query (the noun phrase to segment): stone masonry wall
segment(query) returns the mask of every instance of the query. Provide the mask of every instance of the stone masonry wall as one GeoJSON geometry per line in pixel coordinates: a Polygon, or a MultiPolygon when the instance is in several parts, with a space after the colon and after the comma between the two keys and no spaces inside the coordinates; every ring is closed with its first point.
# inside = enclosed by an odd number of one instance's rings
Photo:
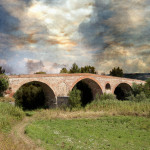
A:
{"type": "MultiPolygon", "coordinates": [[[[46,92],[47,97],[53,99],[53,104],[54,102],[57,106],[57,97],[64,97],[68,97],[68,94],[72,89],[79,81],[83,80],[88,83],[94,93],[99,92],[99,93],[103,93],[108,92],[113,94],[117,86],[122,83],[125,83],[131,86],[134,82],[138,84],[142,84],[146,83],[144,81],[131,79],[115,77],[110,76],[106,76],[91,74],[50,74],[52,75],[46,74],[36,74],[32,75],[23,75],[13,76],[9,76],[9,84],[11,91],[10,95],[12,95],[23,85],[29,82],[36,81],[40,83],[43,83],[52,90],[51,91],[50,93],[54,93],[54,96],[48,95],[48,92],[46,92]],[[107,83],[109,83],[111,87],[110,91],[105,88],[107,83]]],[[[63,98],[61,98],[62,101],[63,98]]]]}

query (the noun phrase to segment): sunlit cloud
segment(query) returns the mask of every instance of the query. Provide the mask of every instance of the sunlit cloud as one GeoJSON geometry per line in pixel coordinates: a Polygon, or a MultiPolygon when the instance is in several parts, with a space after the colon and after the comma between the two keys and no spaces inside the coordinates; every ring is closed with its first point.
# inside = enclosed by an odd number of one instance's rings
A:
{"type": "MultiPolygon", "coordinates": [[[[33,73],[36,71],[40,71],[40,68],[49,73],[58,73],[61,68],[66,65],[68,67],[75,62],[80,66],[89,65],[94,65],[99,72],[104,72],[108,73],[114,67],[121,66],[125,72],[150,72],[149,65],[150,61],[149,56],[150,58],[150,9],[148,0],[130,0],[130,2],[123,0],[81,0],[83,1],[75,0],[0,0],[0,19],[3,23],[0,26],[0,63],[4,65],[4,60],[9,61],[10,67],[13,68],[13,73],[33,73]],[[20,70],[14,67],[16,65],[20,66],[20,70]],[[31,66],[36,66],[35,69],[31,66]],[[53,64],[57,63],[57,65],[53,64]]],[[[6,68],[7,63],[5,65],[6,68]]]]}

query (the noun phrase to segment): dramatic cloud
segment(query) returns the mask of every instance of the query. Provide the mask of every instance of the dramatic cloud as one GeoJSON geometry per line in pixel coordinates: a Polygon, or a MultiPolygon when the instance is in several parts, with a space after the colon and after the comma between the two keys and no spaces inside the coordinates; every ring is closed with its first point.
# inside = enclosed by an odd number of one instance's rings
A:
{"type": "Polygon", "coordinates": [[[132,0],[128,1],[122,0],[44,0],[0,0],[0,60],[7,60],[7,66],[11,67],[14,73],[33,73],[37,71],[45,71],[48,73],[58,73],[61,68],[66,65],[69,66],[75,62],[79,64],[79,66],[90,65],[94,65],[99,72],[104,72],[108,73],[112,68],[118,66],[122,67],[125,72],[150,72],[149,64],[150,48],[149,41],[150,43],[150,4],[149,0],[132,0]]]}
{"type": "Polygon", "coordinates": [[[53,72],[53,74],[55,73],[59,73],[61,69],[61,68],[66,67],[68,66],[60,64],[48,62],[44,62],[37,60],[33,60],[25,58],[24,60],[26,63],[27,70],[29,74],[32,74],[38,72],[42,72],[40,71],[52,74],[53,72]]]}
{"type": "Polygon", "coordinates": [[[145,57],[141,55],[140,51],[146,50],[146,54],[150,55],[149,54],[150,48],[147,44],[149,43],[149,37],[148,33],[150,32],[150,8],[146,5],[146,1],[132,0],[130,2],[122,0],[111,1],[106,1],[100,0],[102,1],[95,0],[95,5],[94,12],[91,18],[90,22],[81,24],[79,30],[85,38],[84,43],[90,47],[97,49],[97,51],[94,58],[96,59],[95,64],[99,71],[103,71],[108,72],[111,68],[115,66],[119,66],[123,68],[125,72],[150,72],[149,63],[149,59],[145,59],[145,57]]]}

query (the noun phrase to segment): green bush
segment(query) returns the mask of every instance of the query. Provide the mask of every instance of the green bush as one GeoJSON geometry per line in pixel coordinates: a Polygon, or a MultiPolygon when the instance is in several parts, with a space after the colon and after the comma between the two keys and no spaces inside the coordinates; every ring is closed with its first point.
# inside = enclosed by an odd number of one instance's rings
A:
{"type": "Polygon", "coordinates": [[[144,92],[142,92],[140,93],[135,95],[135,97],[132,93],[128,98],[128,100],[137,102],[146,101],[147,99],[147,98],[144,92]]]}
{"type": "Polygon", "coordinates": [[[136,100],[136,101],[140,102],[146,100],[146,96],[144,92],[140,92],[142,93],[138,94],[135,96],[136,100]]]}
{"type": "Polygon", "coordinates": [[[133,83],[132,88],[132,93],[135,97],[137,94],[141,94],[139,93],[144,92],[144,85],[140,84],[133,83]]]}
{"type": "Polygon", "coordinates": [[[34,109],[41,108],[45,107],[45,98],[44,93],[42,88],[39,84],[32,82],[27,84],[26,84],[19,89],[14,95],[15,101],[15,105],[21,107],[25,110],[27,109],[30,110],[34,109]]]}
{"type": "Polygon", "coordinates": [[[150,78],[146,80],[146,85],[145,83],[144,89],[146,97],[150,99],[150,78]]]}
{"type": "Polygon", "coordinates": [[[69,94],[69,107],[72,108],[80,108],[81,106],[81,91],[76,88],[74,88],[69,94]]]}
{"type": "Polygon", "coordinates": [[[104,94],[100,96],[100,100],[116,100],[116,96],[114,94],[104,93],[104,94]]]}
{"type": "Polygon", "coordinates": [[[3,91],[4,93],[5,89],[6,91],[9,85],[8,79],[7,76],[3,75],[0,75],[0,96],[3,96],[3,91]]]}
{"type": "Polygon", "coordinates": [[[127,98],[128,100],[133,101],[139,102],[144,101],[149,101],[150,97],[150,79],[148,79],[145,84],[139,84],[133,83],[132,87],[132,91],[127,98]]]}

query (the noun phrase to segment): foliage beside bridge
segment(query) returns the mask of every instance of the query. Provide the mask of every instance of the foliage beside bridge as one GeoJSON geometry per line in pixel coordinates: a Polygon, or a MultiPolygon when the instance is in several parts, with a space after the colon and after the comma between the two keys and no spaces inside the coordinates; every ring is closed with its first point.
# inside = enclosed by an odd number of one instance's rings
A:
{"type": "Polygon", "coordinates": [[[16,106],[22,107],[25,111],[25,109],[31,110],[40,108],[44,108],[45,106],[45,98],[44,93],[42,88],[39,84],[32,82],[30,83],[28,83],[24,85],[14,94],[15,102],[16,106]]]}
{"type": "Polygon", "coordinates": [[[4,91],[7,90],[7,89],[9,85],[8,79],[6,75],[2,74],[0,74],[0,97],[3,96],[4,91]]]}

